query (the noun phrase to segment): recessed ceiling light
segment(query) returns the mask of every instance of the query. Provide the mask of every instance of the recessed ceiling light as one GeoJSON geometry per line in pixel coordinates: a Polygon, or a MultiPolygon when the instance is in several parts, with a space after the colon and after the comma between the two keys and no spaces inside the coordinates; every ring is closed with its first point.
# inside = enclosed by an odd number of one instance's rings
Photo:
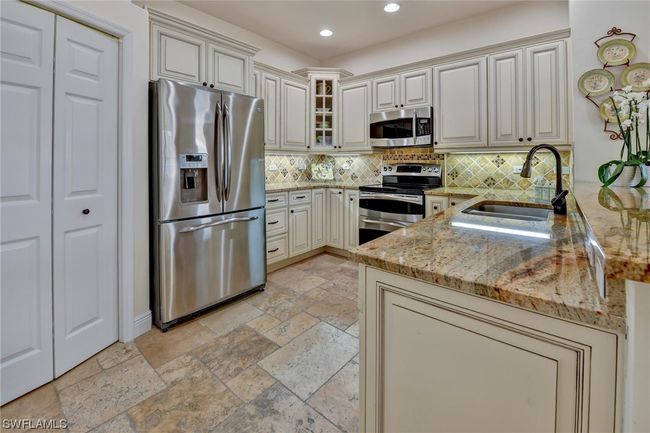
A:
{"type": "Polygon", "coordinates": [[[400,9],[400,5],[392,2],[387,4],[384,7],[384,11],[388,13],[392,13],[396,12],[400,9]]]}
{"type": "Polygon", "coordinates": [[[320,31],[320,35],[324,37],[329,37],[333,35],[333,32],[331,30],[327,29],[324,29],[320,31]]]}

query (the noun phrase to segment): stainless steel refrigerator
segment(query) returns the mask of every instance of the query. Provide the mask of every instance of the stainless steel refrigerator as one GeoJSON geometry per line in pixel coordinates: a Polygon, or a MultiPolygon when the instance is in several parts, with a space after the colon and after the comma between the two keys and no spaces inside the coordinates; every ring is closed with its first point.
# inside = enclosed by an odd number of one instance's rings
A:
{"type": "Polygon", "coordinates": [[[150,83],[150,162],[152,290],[154,324],[165,330],[180,319],[246,292],[264,287],[266,279],[264,157],[263,128],[264,107],[262,99],[220,91],[195,85],[161,79],[150,83]]]}

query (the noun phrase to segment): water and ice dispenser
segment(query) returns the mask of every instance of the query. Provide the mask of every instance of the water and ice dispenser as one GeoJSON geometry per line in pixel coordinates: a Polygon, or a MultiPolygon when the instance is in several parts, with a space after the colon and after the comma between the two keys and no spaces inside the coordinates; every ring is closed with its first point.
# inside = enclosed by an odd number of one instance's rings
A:
{"type": "Polygon", "coordinates": [[[188,203],[203,202],[208,200],[207,180],[208,158],[208,154],[181,154],[179,157],[179,165],[181,174],[180,179],[181,184],[180,187],[181,193],[180,197],[182,203],[188,203]]]}

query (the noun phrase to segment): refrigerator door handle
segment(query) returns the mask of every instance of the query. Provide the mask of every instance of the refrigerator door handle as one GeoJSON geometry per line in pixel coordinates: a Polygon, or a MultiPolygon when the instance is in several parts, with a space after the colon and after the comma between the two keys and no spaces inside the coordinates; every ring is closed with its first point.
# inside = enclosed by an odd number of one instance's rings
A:
{"type": "Polygon", "coordinates": [[[224,137],[224,155],[225,160],[224,181],[224,201],[228,201],[230,193],[231,173],[231,138],[229,126],[230,114],[228,105],[224,103],[223,125],[224,137]]]}
{"type": "Polygon", "coordinates": [[[221,202],[222,200],[222,184],[223,162],[221,156],[220,150],[220,146],[221,140],[220,139],[222,131],[221,132],[220,123],[222,111],[221,104],[217,102],[216,107],[215,130],[215,165],[216,193],[218,201],[221,202]]]}
{"type": "Polygon", "coordinates": [[[210,223],[202,224],[185,228],[179,231],[179,233],[185,233],[192,232],[216,226],[228,224],[238,222],[246,222],[256,220],[259,218],[256,216],[254,217],[239,217],[231,218],[226,220],[218,221],[210,223]]]}

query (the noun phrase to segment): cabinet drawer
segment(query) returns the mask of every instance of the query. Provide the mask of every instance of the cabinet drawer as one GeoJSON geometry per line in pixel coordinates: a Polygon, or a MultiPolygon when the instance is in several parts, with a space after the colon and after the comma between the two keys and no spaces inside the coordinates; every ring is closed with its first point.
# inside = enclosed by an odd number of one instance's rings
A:
{"type": "Polygon", "coordinates": [[[290,192],[289,199],[289,204],[292,205],[302,204],[311,202],[311,190],[301,190],[299,191],[294,191],[290,192]]]}
{"type": "Polygon", "coordinates": [[[281,192],[279,193],[271,193],[266,195],[266,205],[267,209],[286,207],[288,200],[288,196],[287,192],[281,192]]]}
{"type": "Polygon", "coordinates": [[[287,233],[281,235],[272,237],[267,239],[266,245],[267,249],[267,263],[269,264],[277,262],[288,258],[288,237],[287,233]]]}
{"type": "Polygon", "coordinates": [[[272,236],[282,234],[287,232],[288,225],[287,223],[288,217],[287,208],[279,208],[281,209],[266,210],[266,230],[267,236],[272,236]]]}

